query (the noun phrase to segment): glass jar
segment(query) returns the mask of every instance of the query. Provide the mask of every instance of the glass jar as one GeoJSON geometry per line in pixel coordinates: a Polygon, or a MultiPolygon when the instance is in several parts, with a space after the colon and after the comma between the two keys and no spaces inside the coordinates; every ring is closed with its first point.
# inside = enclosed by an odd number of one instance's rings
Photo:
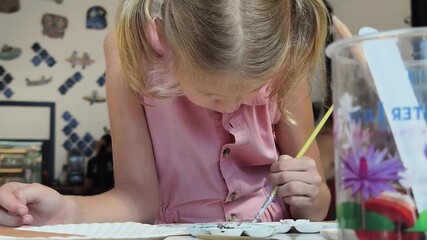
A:
{"type": "Polygon", "coordinates": [[[332,59],[334,118],[334,145],[337,215],[340,239],[419,239],[427,230],[427,64],[427,28],[412,28],[383,32],[379,32],[341,40],[330,45],[327,49],[327,55],[332,59]]]}

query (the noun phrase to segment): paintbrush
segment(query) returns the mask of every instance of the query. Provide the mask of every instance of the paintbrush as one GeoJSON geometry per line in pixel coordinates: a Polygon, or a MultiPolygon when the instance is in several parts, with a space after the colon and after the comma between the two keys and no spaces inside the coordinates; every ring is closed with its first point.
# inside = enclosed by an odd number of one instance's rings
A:
{"type": "MultiPolygon", "coordinates": [[[[303,156],[313,141],[317,136],[320,131],[333,111],[333,105],[332,105],[325,114],[317,125],[316,127],[297,154],[295,158],[299,158],[303,156]]],[[[259,219],[274,199],[277,193],[279,187],[275,186],[271,193],[264,203],[259,211],[256,215],[252,222],[253,223],[255,223],[259,221],[259,219]]]]}

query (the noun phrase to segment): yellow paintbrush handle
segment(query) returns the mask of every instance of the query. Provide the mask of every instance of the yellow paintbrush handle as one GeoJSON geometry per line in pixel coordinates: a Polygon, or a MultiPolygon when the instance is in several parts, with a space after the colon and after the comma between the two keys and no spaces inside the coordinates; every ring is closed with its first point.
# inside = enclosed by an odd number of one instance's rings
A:
{"type": "Polygon", "coordinates": [[[333,105],[332,105],[325,114],[315,128],[312,133],[302,147],[298,153],[297,152],[296,158],[299,158],[303,156],[313,141],[317,136],[320,131],[333,111],[333,105]]]}

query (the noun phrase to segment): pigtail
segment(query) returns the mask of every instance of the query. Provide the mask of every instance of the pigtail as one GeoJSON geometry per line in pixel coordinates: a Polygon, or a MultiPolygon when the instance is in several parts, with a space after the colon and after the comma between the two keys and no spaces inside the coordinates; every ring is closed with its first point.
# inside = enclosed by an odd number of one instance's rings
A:
{"type": "Polygon", "coordinates": [[[302,76],[308,80],[312,77],[321,56],[323,56],[324,45],[327,37],[328,21],[328,13],[325,4],[320,0],[296,0],[296,9],[295,14],[296,18],[294,26],[298,25],[303,28],[302,34],[298,35],[295,41],[306,44],[306,50],[301,55],[301,66],[307,66],[306,76],[302,76]],[[304,23],[306,24],[298,24],[298,22],[304,23]]]}
{"type": "Polygon", "coordinates": [[[151,10],[152,0],[123,0],[118,9],[116,20],[117,43],[121,62],[128,86],[133,93],[142,94],[146,93],[148,85],[147,79],[144,75],[144,67],[155,58],[156,54],[151,43],[152,35],[155,27],[151,14],[151,10]]]}
{"type": "Polygon", "coordinates": [[[283,32],[283,39],[286,39],[288,48],[282,53],[285,54],[283,64],[280,71],[277,72],[276,79],[272,84],[272,95],[277,95],[279,107],[285,120],[294,125],[297,123],[292,119],[292,113],[286,110],[286,106],[289,102],[290,92],[303,82],[310,82],[310,79],[313,77],[316,67],[319,63],[322,55],[327,34],[327,26],[328,18],[326,6],[321,0],[293,0],[290,5],[286,4],[286,12],[290,13],[289,18],[285,20],[290,22],[290,26],[289,31],[283,32]]]}

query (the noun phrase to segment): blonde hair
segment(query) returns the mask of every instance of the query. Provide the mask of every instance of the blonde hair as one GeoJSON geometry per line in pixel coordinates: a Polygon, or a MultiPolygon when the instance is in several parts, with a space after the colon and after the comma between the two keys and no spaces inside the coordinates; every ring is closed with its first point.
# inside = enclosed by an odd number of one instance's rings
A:
{"type": "MultiPolygon", "coordinates": [[[[288,93],[292,91],[299,82],[307,81],[311,78],[319,58],[323,51],[327,30],[327,9],[321,0],[211,0],[207,1],[185,0],[164,0],[161,9],[161,14],[165,39],[172,53],[173,69],[177,71],[183,66],[190,67],[194,72],[221,73],[233,73],[241,77],[239,81],[265,82],[270,80],[271,96],[276,96],[282,113],[286,112],[284,107],[288,93]]],[[[116,22],[118,45],[122,65],[130,89],[139,94],[157,97],[168,97],[167,91],[163,94],[158,91],[154,91],[144,72],[144,66],[154,62],[158,57],[158,53],[154,49],[151,40],[151,36],[154,23],[151,10],[153,0],[124,0],[119,7],[116,22]]],[[[166,88],[171,92],[175,93],[179,92],[179,83],[169,84],[166,88]]]]}

